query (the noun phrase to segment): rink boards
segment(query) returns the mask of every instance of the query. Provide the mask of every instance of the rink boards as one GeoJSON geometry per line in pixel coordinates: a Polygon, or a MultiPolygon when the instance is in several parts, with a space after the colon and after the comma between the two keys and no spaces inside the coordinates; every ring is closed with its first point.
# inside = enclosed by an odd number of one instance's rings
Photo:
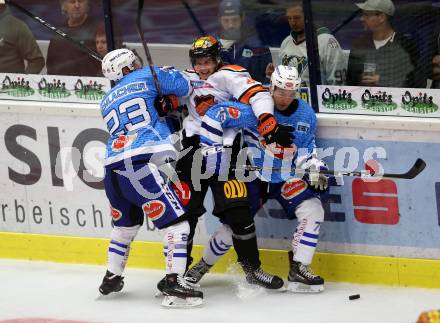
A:
{"type": "MultiPolygon", "coordinates": [[[[366,160],[374,158],[381,164],[386,172],[406,172],[419,156],[427,162],[427,168],[414,180],[383,180],[377,183],[345,177],[343,186],[331,188],[331,200],[325,203],[326,221],[322,226],[318,252],[314,260],[314,269],[330,281],[342,281],[440,288],[440,171],[437,166],[440,159],[440,121],[433,119],[405,118],[319,114],[318,145],[324,148],[325,160],[334,168],[363,169],[366,160]]],[[[80,263],[105,264],[109,232],[111,231],[109,208],[102,186],[104,145],[107,135],[97,107],[89,104],[82,104],[0,101],[0,111],[2,122],[0,148],[0,257],[80,263]]],[[[256,222],[264,267],[283,275],[287,273],[286,253],[296,222],[286,219],[276,203],[271,203],[257,215],[256,222]]],[[[129,266],[162,268],[161,234],[147,221],[141,229],[129,260],[129,266]]],[[[201,223],[196,234],[196,244],[203,244],[218,225],[218,221],[208,214],[201,223]]],[[[221,272],[235,259],[232,252],[215,269],[221,272]]],[[[208,210],[213,209],[210,196],[205,202],[208,210]]],[[[196,248],[196,259],[200,254],[201,248],[196,248]]]]}

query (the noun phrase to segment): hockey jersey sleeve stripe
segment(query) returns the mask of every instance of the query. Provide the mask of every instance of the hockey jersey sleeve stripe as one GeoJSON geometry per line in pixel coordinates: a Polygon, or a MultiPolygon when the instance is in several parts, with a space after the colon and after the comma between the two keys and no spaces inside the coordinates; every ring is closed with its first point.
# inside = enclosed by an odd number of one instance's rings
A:
{"type": "Polygon", "coordinates": [[[222,67],[221,66],[220,70],[226,70],[234,72],[247,72],[246,68],[243,67],[238,65],[227,65],[222,67]]]}
{"type": "Polygon", "coordinates": [[[265,88],[260,84],[255,84],[255,85],[249,88],[244,92],[242,93],[238,99],[241,103],[248,104],[251,98],[258,93],[263,92],[267,92],[267,89],[265,88]]]}
{"type": "Polygon", "coordinates": [[[212,127],[208,124],[206,122],[202,122],[202,127],[208,131],[208,132],[218,136],[221,137],[223,136],[223,131],[220,130],[212,127]]]}

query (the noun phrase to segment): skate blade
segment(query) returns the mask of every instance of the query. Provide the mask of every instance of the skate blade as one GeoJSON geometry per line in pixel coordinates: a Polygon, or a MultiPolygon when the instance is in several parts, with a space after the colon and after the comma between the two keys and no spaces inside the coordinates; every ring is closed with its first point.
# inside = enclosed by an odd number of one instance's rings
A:
{"type": "Polygon", "coordinates": [[[181,298],[174,296],[168,296],[168,295],[164,297],[164,298],[161,305],[164,307],[169,308],[188,308],[200,306],[204,303],[202,298],[195,297],[181,298]]]}
{"type": "Polygon", "coordinates": [[[282,293],[287,291],[287,287],[286,289],[285,285],[281,286],[280,288],[276,289],[270,289],[266,288],[264,289],[271,293],[282,293]]]}
{"type": "Polygon", "coordinates": [[[287,290],[290,292],[297,293],[320,293],[324,291],[324,285],[307,285],[302,283],[296,282],[289,282],[287,286],[287,290]]]}
{"type": "Polygon", "coordinates": [[[273,293],[286,292],[287,290],[285,286],[285,284],[283,284],[280,288],[276,289],[267,288],[267,287],[261,285],[256,283],[252,283],[246,282],[247,285],[253,288],[259,288],[270,293],[273,293]]]}

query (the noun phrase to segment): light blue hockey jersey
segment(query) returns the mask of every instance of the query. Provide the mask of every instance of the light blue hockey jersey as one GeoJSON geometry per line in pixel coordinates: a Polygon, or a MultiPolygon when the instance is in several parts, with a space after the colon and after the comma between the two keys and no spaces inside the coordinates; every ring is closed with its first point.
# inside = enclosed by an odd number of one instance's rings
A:
{"type": "MultiPolygon", "coordinates": [[[[115,168],[126,159],[131,159],[132,161],[150,159],[154,153],[155,161],[176,156],[176,151],[170,140],[171,131],[165,121],[161,120],[154,106],[154,100],[157,95],[157,91],[149,67],[146,67],[132,72],[121,79],[101,101],[101,113],[110,134],[107,146],[105,167],[115,168]]],[[[189,82],[176,69],[155,67],[161,90],[163,95],[172,94],[180,97],[188,95],[190,90],[189,82]]]]}
{"type": "Polygon", "coordinates": [[[206,147],[211,146],[222,146],[226,129],[233,128],[243,129],[245,143],[248,147],[248,155],[253,165],[263,168],[259,175],[263,180],[275,183],[279,182],[283,182],[295,175],[294,172],[286,171],[272,171],[273,168],[282,168],[286,170],[294,169],[296,159],[305,155],[310,155],[315,148],[315,133],[317,124],[315,112],[305,101],[298,99],[298,107],[296,111],[289,116],[284,115],[275,109],[275,118],[279,124],[290,125],[294,127],[293,136],[293,148],[287,151],[281,147],[275,147],[275,145],[266,145],[263,139],[258,135],[257,128],[258,121],[250,106],[237,102],[225,102],[217,104],[209,109],[202,120],[200,135],[201,145],[206,147]]]}

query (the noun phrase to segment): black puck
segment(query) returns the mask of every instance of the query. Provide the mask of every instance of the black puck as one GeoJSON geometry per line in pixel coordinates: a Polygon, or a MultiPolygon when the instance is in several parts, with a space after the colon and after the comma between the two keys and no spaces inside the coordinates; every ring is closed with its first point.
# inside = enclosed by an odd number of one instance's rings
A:
{"type": "Polygon", "coordinates": [[[353,294],[355,295],[350,295],[349,298],[349,300],[353,300],[358,299],[360,298],[360,294],[353,294]]]}

